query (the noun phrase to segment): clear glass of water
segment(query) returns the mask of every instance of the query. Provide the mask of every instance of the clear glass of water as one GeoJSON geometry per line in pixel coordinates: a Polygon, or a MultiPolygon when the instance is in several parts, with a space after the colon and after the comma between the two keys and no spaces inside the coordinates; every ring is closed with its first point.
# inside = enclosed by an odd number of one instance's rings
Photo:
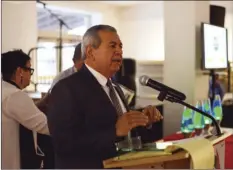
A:
{"type": "Polygon", "coordinates": [[[141,149],[142,147],[141,137],[139,136],[135,137],[128,138],[122,141],[118,142],[114,145],[116,145],[116,150],[119,151],[127,152],[141,149]]]}

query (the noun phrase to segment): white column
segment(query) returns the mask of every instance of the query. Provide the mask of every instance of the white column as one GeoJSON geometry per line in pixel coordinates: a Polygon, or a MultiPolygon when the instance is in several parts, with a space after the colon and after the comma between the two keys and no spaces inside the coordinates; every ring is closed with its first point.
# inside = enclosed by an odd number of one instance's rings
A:
{"type": "Polygon", "coordinates": [[[2,4],[2,53],[16,48],[17,49],[21,48],[24,52],[28,53],[29,49],[36,46],[37,38],[37,16],[36,1],[3,1],[2,4]]]}
{"type": "Polygon", "coordinates": [[[225,18],[225,26],[228,30],[228,57],[230,61],[233,61],[233,51],[232,53],[233,49],[232,50],[233,46],[233,12],[229,13],[231,12],[227,12],[225,18]]]}
{"type": "MultiPolygon", "coordinates": [[[[174,88],[184,93],[187,97],[186,102],[193,104],[195,103],[197,99],[207,97],[208,87],[208,77],[201,74],[199,70],[200,66],[200,57],[201,53],[200,48],[200,28],[201,22],[209,22],[209,1],[164,1],[164,28],[165,44],[164,48],[165,50],[164,73],[164,83],[169,86],[174,88]]],[[[182,114],[183,106],[176,104],[166,103],[164,106],[164,135],[170,134],[180,130],[181,114],[182,114]]]]}

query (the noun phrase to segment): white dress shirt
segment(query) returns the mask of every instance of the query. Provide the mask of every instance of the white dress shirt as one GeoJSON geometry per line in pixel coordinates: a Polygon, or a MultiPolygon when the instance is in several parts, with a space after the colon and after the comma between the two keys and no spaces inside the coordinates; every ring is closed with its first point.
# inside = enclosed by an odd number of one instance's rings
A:
{"type": "MultiPolygon", "coordinates": [[[[86,64],[85,64],[89,71],[90,71],[100,84],[108,96],[111,101],[109,87],[105,84],[107,84],[107,78],[100,73],[95,70],[86,64]]],[[[126,111],[126,108],[125,108],[123,103],[116,90],[114,89],[118,99],[120,103],[121,108],[122,108],[123,113],[127,112],[126,111]]],[[[114,84],[113,85],[114,87],[114,84]]]]}
{"type": "MultiPolygon", "coordinates": [[[[11,84],[2,80],[2,120],[1,118],[2,128],[2,169],[20,169],[20,155],[19,132],[19,126],[20,124],[34,132],[45,134],[49,134],[47,123],[47,119],[45,115],[36,107],[32,100],[27,94],[11,84]]],[[[38,147],[35,145],[35,149],[38,147]]],[[[36,145],[38,144],[34,141],[36,145]]]]}

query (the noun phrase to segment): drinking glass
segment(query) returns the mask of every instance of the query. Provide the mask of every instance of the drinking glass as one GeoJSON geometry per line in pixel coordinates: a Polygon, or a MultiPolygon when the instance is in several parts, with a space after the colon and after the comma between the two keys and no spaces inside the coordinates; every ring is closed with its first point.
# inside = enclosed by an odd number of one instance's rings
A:
{"type": "Polygon", "coordinates": [[[128,138],[122,141],[116,143],[116,150],[119,151],[128,152],[141,149],[142,147],[141,137],[139,136],[135,137],[128,138]]]}
{"type": "MultiPolygon", "coordinates": [[[[202,107],[204,112],[212,116],[213,116],[213,113],[211,107],[210,99],[209,98],[204,100],[203,100],[202,104],[204,105],[202,107]]],[[[212,123],[212,120],[209,118],[205,116],[204,117],[205,126],[204,128],[204,132],[205,136],[207,134],[209,134],[209,129],[212,123]]]]}
{"type": "MultiPolygon", "coordinates": [[[[193,118],[193,122],[196,136],[200,136],[202,134],[202,130],[203,130],[205,124],[204,119],[204,117],[201,113],[194,111],[193,118]]],[[[203,106],[201,101],[197,101],[196,106],[197,109],[202,110],[203,110],[203,109],[202,105],[203,106]]]]}
{"type": "MultiPolygon", "coordinates": [[[[220,95],[215,95],[215,97],[213,101],[213,105],[212,108],[213,112],[213,116],[214,116],[219,126],[219,128],[223,117],[222,104],[221,98],[220,95]]],[[[216,128],[215,126],[212,132],[212,134],[216,134],[216,128]]]]}
{"type": "Polygon", "coordinates": [[[215,95],[214,101],[213,102],[213,106],[212,106],[215,119],[219,122],[219,125],[223,117],[222,104],[220,95],[215,95]]]}
{"type": "Polygon", "coordinates": [[[193,111],[185,106],[184,107],[182,115],[181,128],[181,132],[183,133],[184,137],[184,138],[188,138],[191,137],[192,134],[194,130],[193,119],[192,121],[193,115],[193,111]]]}

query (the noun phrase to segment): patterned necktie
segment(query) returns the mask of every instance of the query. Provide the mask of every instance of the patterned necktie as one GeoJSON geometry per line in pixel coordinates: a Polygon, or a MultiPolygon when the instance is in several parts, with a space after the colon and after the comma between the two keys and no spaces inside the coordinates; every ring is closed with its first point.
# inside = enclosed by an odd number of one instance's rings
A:
{"type": "Polygon", "coordinates": [[[121,106],[116,93],[113,86],[111,82],[111,80],[108,80],[106,85],[109,87],[109,94],[112,102],[117,112],[118,116],[121,116],[123,113],[121,106]]]}
{"type": "MultiPolygon", "coordinates": [[[[108,85],[110,92],[109,90],[110,97],[115,108],[119,117],[120,116],[123,114],[122,108],[119,101],[117,96],[116,91],[115,91],[110,79],[108,79],[107,83],[107,87],[108,85]]],[[[121,140],[125,139],[130,142],[131,140],[131,132],[129,132],[127,137],[126,135],[125,137],[119,138],[121,140]]]]}

